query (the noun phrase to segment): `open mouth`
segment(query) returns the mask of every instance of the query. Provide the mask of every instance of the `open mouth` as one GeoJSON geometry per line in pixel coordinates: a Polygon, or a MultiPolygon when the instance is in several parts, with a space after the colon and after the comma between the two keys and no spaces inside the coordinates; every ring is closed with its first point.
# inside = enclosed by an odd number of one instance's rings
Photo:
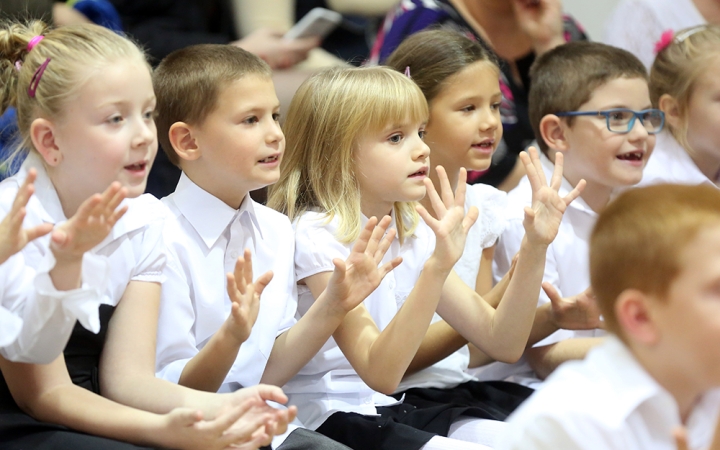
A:
{"type": "Polygon", "coordinates": [[[135,172],[136,171],[144,171],[148,163],[144,162],[139,162],[141,163],[137,163],[125,166],[124,169],[135,172]]]}
{"type": "Polygon", "coordinates": [[[494,140],[486,140],[480,143],[472,145],[483,149],[492,149],[494,144],[494,140]]]}
{"type": "Polygon", "coordinates": [[[418,171],[408,176],[410,177],[423,177],[427,176],[428,169],[425,167],[418,171]]]}
{"type": "Polygon", "coordinates": [[[278,155],[274,155],[266,158],[262,159],[257,162],[262,163],[270,163],[275,162],[278,160],[279,156],[278,155]]]}
{"type": "Polygon", "coordinates": [[[620,155],[617,156],[617,159],[627,161],[642,161],[644,156],[644,152],[642,151],[633,151],[635,152],[631,152],[620,155]]]}

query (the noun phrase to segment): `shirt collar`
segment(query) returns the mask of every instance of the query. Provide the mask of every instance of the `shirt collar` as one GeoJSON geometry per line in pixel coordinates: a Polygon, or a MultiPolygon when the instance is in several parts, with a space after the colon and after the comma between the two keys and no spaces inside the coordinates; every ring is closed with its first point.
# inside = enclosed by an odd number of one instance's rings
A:
{"type": "Polygon", "coordinates": [[[196,184],[183,172],[174,193],[169,197],[178,209],[202,238],[208,248],[212,248],[228,226],[236,220],[249,219],[248,228],[252,236],[253,242],[255,242],[255,232],[263,238],[251,197],[248,193],[239,208],[235,210],[213,195],[206,191],[196,184]]]}

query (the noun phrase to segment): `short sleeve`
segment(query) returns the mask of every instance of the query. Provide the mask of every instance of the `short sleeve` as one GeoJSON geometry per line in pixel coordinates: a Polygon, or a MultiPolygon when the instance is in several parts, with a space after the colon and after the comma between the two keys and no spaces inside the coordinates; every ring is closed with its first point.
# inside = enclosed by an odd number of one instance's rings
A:
{"type": "Polygon", "coordinates": [[[330,272],[334,271],[333,259],[338,258],[346,260],[350,253],[350,246],[338,241],[335,236],[337,217],[330,223],[326,223],[326,217],[320,213],[308,212],[299,217],[294,223],[296,243],[295,252],[295,275],[297,280],[301,280],[313,275],[324,272],[330,272]]]}
{"type": "Polygon", "coordinates": [[[137,210],[133,212],[135,220],[144,216],[147,224],[140,230],[140,234],[131,238],[133,242],[133,249],[135,253],[136,263],[131,275],[131,281],[162,283],[165,279],[163,274],[167,259],[168,250],[162,237],[165,219],[169,214],[165,206],[153,197],[145,195],[135,200],[133,207],[137,210]]]}

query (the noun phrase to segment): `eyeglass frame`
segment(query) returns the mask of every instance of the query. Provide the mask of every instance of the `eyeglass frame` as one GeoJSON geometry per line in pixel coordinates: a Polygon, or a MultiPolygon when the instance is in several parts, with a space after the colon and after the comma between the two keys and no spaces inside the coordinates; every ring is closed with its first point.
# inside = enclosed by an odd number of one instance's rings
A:
{"type": "Polygon", "coordinates": [[[626,108],[615,108],[602,111],[572,111],[555,113],[556,116],[561,117],[592,116],[605,117],[607,129],[611,132],[621,134],[628,134],[633,128],[636,120],[639,119],[644,128],[644,121],[640,115],[653,111],[656,111],[660,113],[661,123],[657,131],[650,131],[645,128],[649,135],[654,135],[659,133],[664,129],[665,121],[665,114],[662,110],[654,108],[636,111],[626,108]],[[628,121],[628,127],[626,131],[615,131],[610,128],[609,115],[616,112],[629,112],[633,113],[633,117],[628,121]]]}

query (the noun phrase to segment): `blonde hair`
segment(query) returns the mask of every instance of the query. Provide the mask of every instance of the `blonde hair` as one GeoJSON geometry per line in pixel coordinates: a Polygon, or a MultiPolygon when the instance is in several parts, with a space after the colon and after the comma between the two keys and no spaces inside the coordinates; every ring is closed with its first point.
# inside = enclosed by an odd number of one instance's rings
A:
{"type": "Polygon", "coordinates": [[[622,292],[629,289],[635,289],[664,301],[672,282],[682,270],[682,260],[684,249],[695,239],[699,232],[711,226],[720,226],[720,192],[717,188],[705,185],[690,186],[665,184],[629,190],[610,203],[599,216],[590,239],[590,270],[591,286],[596,297],[608,329],[622,337],[615,311],[615,303],[622,292]]]}
{"type": "MultiPolygon", "coordinates": [[[[279,181],[271,188],[268,205],[286,214],[293,220],[307,210],[320,209],[326,213],[328,222],[337,215],[340,220],[337,239],[346,244],[357,239],[361,230],[360,190],[354,160],[360,138],[366,134],[379,132],[391,124],[409,120],[422,122],[428,119],[428,107],[422,92],[409,78],[387,67],[367,67],[363,68],[338,68],[326,70],[311,77],[299,88],[290,105],[284,127],[287,145],[283,159],[279,181]]],[[[414,202],[395,202],[394,209],[399,241],[412,233],[419,220],[414,202]]]]}
{"type": "Polygon", "coordinates": [[[149,66],[142,51],[131,41],[103,27],[88,24],[52,29],[42,21],[32,21],[26,24],[3,22],[0,26],[0,75],[2,79],[0,90],[0,106],[3,113],[10,106],[16,107],[20,141],[14,155],[34,149],[29,134],[31,124],[36,118],[63,119],[62,112],[68,101],[74,97],[94,71],[120,59],[135,59],[149,66]],[[37,70],[48,58],[50,60],[39,81],[33,97],[28,94],[28,89],[37,70]],[[40,34],[45,37],[29,51],[27,47],[29,42],[40,34]]]}
{"type": "Polygon", "coordinates": [[[667,94],[675,99],[678,106],[681,123],[677,128],[668,124],[668,128],[676,140],[686,149],[691,149],[687,139],[688,120],[687,109],[697,81],[706,71],[712,62],[720,58],[720,26],[714,25],[703,25],[679,31],[670,44],[658,53],[651,68],[649,85],[650,95],[653,106],[658,108],[661,95],[667,94]]]}

